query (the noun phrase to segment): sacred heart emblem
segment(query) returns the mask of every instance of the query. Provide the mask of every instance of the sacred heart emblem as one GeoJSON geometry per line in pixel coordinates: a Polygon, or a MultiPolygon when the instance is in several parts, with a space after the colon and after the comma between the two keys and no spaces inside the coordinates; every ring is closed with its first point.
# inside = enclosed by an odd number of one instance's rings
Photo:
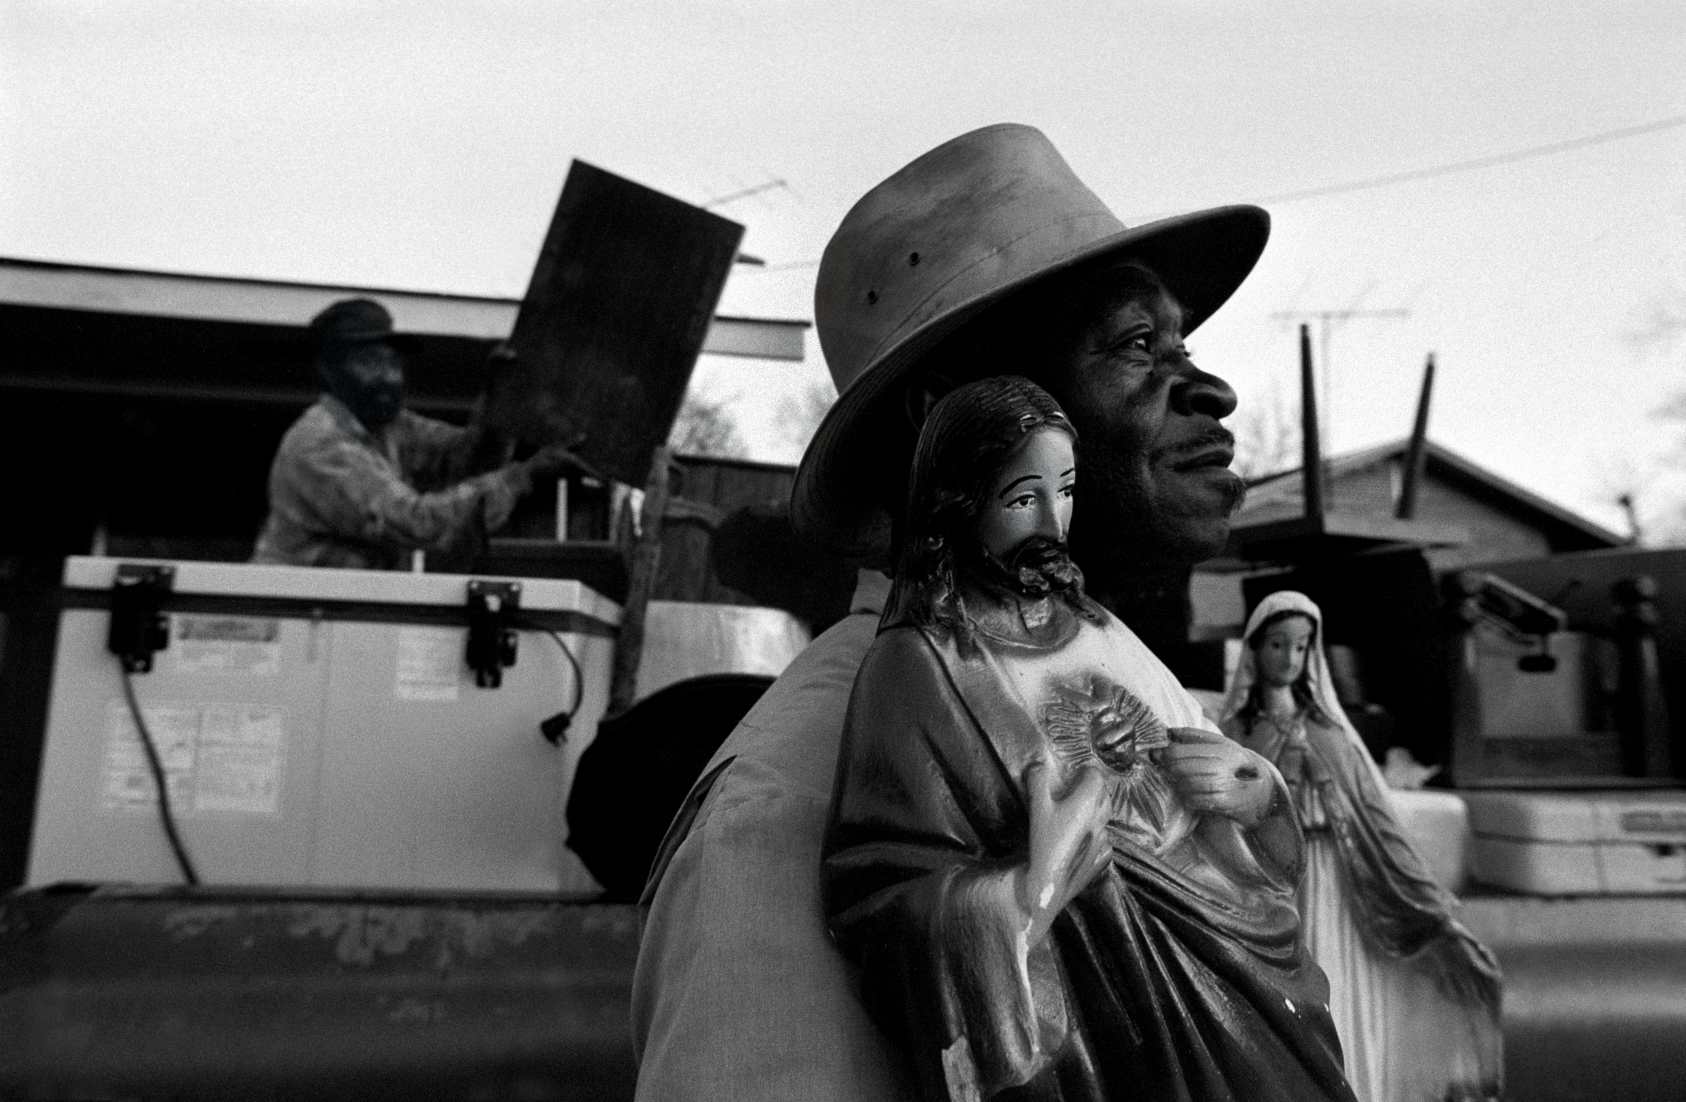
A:
{"type": "Polygon", "coordinates": [[[1091,676],[1086,684],[1056,683],[1053,698],[1043,706],[1043,721],[1057,754],[1074,765],[1095,760],[1118,774],[1129,774],[1147,760],[1148,751],[1168,746],[1168,729],[1146,704],[1125,688],[1101,676],[1091,676]]]}

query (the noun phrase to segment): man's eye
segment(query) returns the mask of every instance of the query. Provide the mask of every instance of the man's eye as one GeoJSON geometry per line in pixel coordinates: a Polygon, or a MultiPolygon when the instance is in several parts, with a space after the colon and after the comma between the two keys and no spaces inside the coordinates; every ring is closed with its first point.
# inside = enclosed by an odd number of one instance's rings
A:
{"type": "Polygon", "coordinates": [[[1152,331],[1146,328],[1133,330],[1108,341],[1101,350],[1105,354],[1111,355],[1134,354],[1146,354],[1151,352],[1152,342],[1152,331]]]}

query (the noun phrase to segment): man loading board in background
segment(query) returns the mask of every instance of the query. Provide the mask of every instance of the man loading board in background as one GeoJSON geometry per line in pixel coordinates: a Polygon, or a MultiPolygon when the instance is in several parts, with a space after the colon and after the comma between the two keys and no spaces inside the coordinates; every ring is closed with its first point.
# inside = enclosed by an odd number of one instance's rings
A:
{"type": "MultiPolygon", "coordinates": [[[[413,339],[395,333],[389,311],[372,299],[358,298],[336,301],[310,321],[323,394],[285,433],[268,475],[269,512],[251,557],[254,563],[395,570],[408,565],[411,551],[444,551],[467,544],[504,525],[518,500],[539,480],[585,466],[566,445],[548,444],[523,461],[510,462],[514,443],[483,427],[476,416],[463,428],[419,415],[404,408],[404,356],[413,339]]],[[[513,354],[501,345],[489,360],[492,387],[513,354]]]]}

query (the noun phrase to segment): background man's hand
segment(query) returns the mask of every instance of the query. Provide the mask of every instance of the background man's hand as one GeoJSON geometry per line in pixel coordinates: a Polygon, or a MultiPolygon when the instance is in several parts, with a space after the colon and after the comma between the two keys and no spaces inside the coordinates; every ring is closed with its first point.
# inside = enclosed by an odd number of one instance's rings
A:
{"type": "Polygon", "coordinates": [[[1037,761],[1027,766],[1022,778],[1029,798],[1029,860],[1017,885],[1018,901],[1029,920],[1029,941],[1033,944],[1040,940],[1059,912],[1103,871],[1111,859],[1111,847],[1106,830],[1111,811],[1110,795],[1102,771],[1096,766],[1081,766],[1069,780],[1045,762],[1037,761]]]}
{"type": "Polygon", "coordinates": [[[555,396],[539,388],[536,379],[529,378],[518,352],[506,342],[500,342],[491,349],[486,359],[486,385],[477,408],[476,421],[485,423],[483,430],[515,444],[540,445],[542,455],[547,445],[556,445],[575,453],[571,463],[556,468],[548,455],[531,469],[535,475],[571,470],[600,480],[603,476],[577,453],[588,437],[564,412],[555,407],[555,396]]]}
{"type": "Polygon", "coordinates": [[[577,472],[597,478],[597,472],[572,450],[585,439],[583,434],[579,434],[567,443],[555,443],[544,445],[530,456],[515,465],[523,469],[530,479],[552,478],[567,472],[577,472]]]}
{"type": "Polygon", "coordinates": [[[1193,811],[1218,813],[1250,827],[1263,818],[1275,794],[1272,769],[1262,757],[1221,734],[1197,728],[1170,728],[1170,746],[1159,752],[1159,760],[1184,803],[1193,811]]]}

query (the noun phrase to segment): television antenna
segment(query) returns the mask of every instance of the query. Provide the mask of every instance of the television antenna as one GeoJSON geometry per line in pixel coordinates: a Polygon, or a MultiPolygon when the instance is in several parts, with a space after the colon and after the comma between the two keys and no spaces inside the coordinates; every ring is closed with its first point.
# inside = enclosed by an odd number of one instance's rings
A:
{"type": "Polygon", "coordinates": [[[1298,322],[1304,325],[1315,321],[1318,326],[1318,359],[1322,366],[1321,404],[1323,412],[1320,444],[1324,444],[1322,451],[1327,454],[1327,444],[1330,438],[1329,426],[1332,422],[1333,403],[1332,386],[1334,371],[1329,349],[1331,332],[1335,324],[1358,319],[1402,318],[1410,316],[1410,310],[1402,308],[1364,309],[1351,307],[1331,310],[1277,311],[1270,316],[1276,320],[1298,322]]]}

